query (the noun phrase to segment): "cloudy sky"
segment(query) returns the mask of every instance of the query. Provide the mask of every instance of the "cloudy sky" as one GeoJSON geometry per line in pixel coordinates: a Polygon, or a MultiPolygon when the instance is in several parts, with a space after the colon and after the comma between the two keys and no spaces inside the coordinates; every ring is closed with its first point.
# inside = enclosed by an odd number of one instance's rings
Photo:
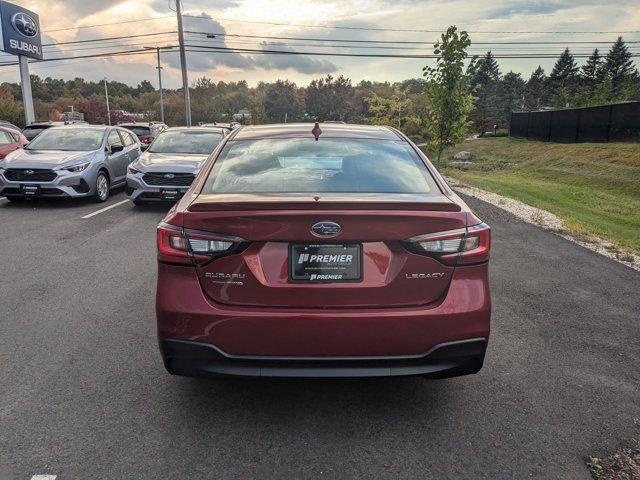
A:
{"type": "MultiPolygon", "coordinates": [[[[443,1],[421,0],[217,0],[183,0],[185,31],[192,50],[211,46],[236,49],[404,55],[432,54],[432,43],[447,26],[456,25],[469,31],[473,42],[471,53],[482,54],[490,48],[496,55],[559,54],[566,45],[577,54],[588,54],[596,45],[605,52],[619,33],[629,42],[633,52],[640,52],[640,11],[637,0],[606,2],[592,0],[538,1],[512,0],[465,0],[443,1]],[[559,42],[555,44],[507,44],[503,42],[559,42]],[[378,44],[350,42],[344,40],[365,40],[390,43],[378,44]]],[[[175,0],[19,0],[15,2],[39,13],[45,44],[59,44],[45,47],[46,57],[78,56],[177,44],[175,12],[170,9],[175,0]],[[124,37],[98,43],[60,44],[82,40],[103,39],[112,37],[124,37]]],[[[247,80],[250,85],[285,77],[302,85],[319,76],[344,74],[356,82],[361,80],[394,81],[420,76],[423,65],[433,61],[424,59],[282,55],[210,51],[188,53],[190,82],[205,75],[217,81],[247,80]]],[[[32,65],[32,74],[69,79],[79,76],[96,80],[105,76],[134,85],[146,78],[156,84],[155,56],[155,52],[108,58],[78,59],[32,65]]],[[[555,59],[504,59],[499,60],[503,72],[514,70],[526,77],[540,64],[549,71],[555,59]]],[[[165,86],[173,88],[180,85],[179,56],[174,52],[165,52],[163,56],[165,86]]],[[[17,66],[2,66],[0,70],[0,81],[18,81],[17,66]]],[[[2,61],[8,61],[13,57],[2,56],[2,61]]]]}

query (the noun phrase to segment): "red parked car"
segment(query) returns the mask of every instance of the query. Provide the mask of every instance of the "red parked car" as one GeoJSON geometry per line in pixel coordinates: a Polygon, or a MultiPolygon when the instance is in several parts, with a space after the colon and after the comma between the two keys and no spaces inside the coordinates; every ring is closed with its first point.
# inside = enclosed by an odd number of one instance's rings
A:
{"type": "Polygon", "coordinates": [[[186,195],[172,209],[157,229],[158,273],[156,308],[160,348],[166,369],[173,374],[193,376],[220,375],[308,377],[357,377],[411,375],[445,377],[475,373],[481,369],[489,335],[491,306],[488,279],[490,231],[452,191],[418,148],[401,133],[388,127],[329,124],[290,124],[242,127],[225,138],[208,159],[186,195]]]}
{"type": "Polygon", "coordinates": [[[16,150],[23,148],[28,142],[28,141],[22,133],[13,129],[4,127],[0,127],[0,159],[4,159],[6,155],[16,150]]]}

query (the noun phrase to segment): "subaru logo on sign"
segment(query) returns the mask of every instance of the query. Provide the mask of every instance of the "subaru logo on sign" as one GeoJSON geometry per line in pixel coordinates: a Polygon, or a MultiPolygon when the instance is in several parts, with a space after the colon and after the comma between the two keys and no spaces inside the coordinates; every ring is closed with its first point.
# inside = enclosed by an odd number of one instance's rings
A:
{"type": "Polygon", "coordinates": [[[164,175],[164,178],[171,179],[175,177],[175,175],[171,173],[168,173],[164,175]]]}
{"type": "Polygon", "coordinates": [[[23,36],[31,38],[36,36],[38,33],[38,27],[36,23],[33,18],[29,15],[23,12],[18,12],[12,16],[11,23],[14,29],[23,36]]]}
{"type": "Polygon", "coordinates": [[[313,235],[320,237],[332,237],[338,235],[342,229],[340,225],[334,222],[330,221],[322,221],[316,223],[311,227],[311,231],[313,235]]]}
{"type": "Polygon", "coordinates": [[[31,175],[35,173],[34,170],[26,170],[23,172],[27,175],[31,175]]]}

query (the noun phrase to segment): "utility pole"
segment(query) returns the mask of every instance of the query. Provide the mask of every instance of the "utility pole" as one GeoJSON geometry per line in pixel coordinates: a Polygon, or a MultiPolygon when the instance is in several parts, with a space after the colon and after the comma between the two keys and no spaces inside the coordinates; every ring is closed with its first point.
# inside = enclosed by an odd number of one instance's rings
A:
{"type": "Polygon", "coordinates": [[[106,100],[107,115],[108,119],[108,124],[111,125],[111,119],[109,103],[108,91],[107,82],[107,77],[104,77],[105,96],[106,100]]]}
{"type": "Polygon", "coordinates": [[[181,0],[175,0],[177,17],[178,31],[182,77],[185,101],[185,113],[186,125],[191,128],[191,109],[189,87],[187,71],[186,56],[184,41],[184,35],[182,21],[181,4],[181,0]]]}
{"type": "Polygon", "coordinates": [[[399,131],[401,127],[401,112],[402,108],[400,104],[398,104],[398,127],[399,131]]]}
{"type": "Polygon", "coordinates": [[[22,93],[24,110],[26,125],[29,125],[35,121],[35,116],[30,77],[28,59],[26,56],[19,55],[19,66],[21,81],[22,93]]]}
{"type": "Polygon", "coordinates": [[[162,76],[162,68],[160,58],[160,47],[157,47],[157,65],[159,85],[159,89],[160,111],[160,119],[164,124],[164,110],[163,99],[162,76]]]}

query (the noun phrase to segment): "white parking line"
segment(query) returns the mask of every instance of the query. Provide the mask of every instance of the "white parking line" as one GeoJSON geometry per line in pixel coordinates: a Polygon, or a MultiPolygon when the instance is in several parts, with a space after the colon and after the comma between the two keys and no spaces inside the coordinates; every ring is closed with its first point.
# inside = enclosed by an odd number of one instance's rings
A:
{"type": "Polygon", "coordinates": [[[57,476],[55,475],[43,474],[39,474],[37,475],[33,475],[31,479],[32,480],[55,480],[57,476]]]}
{"type": "Polygon", "coordinates": [[[6,197],[0,197],[0,201],[5,200],[6,200],[6,197]]]}
{"type": "Polygon", "coordinates": [[[124,200],[116,203],[96,211],[81,217],[83,219],[87,219],[116,207],[125,203],[127,203],[130,201],[127,199],[124,200]]]}

